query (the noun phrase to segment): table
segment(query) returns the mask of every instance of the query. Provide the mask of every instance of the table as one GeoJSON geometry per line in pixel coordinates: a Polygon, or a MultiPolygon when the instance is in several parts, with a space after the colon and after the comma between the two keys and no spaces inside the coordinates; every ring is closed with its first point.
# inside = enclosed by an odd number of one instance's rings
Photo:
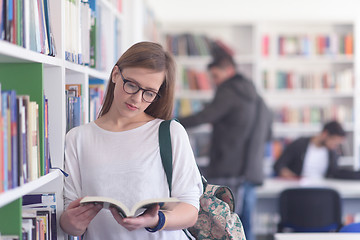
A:
{"type": "Polygon", "coordinates": [[[278,233],[274,235],[274,240],[359,240],[360,238],[360,233],[278,233]]]}
{"type": "Polygon", "coordinates": [[[342,198],[360,198],[360,180],[349,180],[327,179],[308,179],[304,178],[300,180],[287,180],[279,178],[270,178],[265,180],[264,184],[261,187],[257,188],[257,196],[261,198],[273,198],[278,196],[281,192],[287,188],[300,187],[328,187],[333,188],[339,192],[342,198]]]}

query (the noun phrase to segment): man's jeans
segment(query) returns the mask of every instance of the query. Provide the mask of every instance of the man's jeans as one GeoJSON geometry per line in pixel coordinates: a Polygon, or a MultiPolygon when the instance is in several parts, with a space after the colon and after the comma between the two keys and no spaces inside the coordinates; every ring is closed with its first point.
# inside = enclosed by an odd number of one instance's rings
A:
{"type": "Polygon", "coordinates": [[[247,240],[255,240],[256,238],[254,233],[252,224],[253,222],[253,216],[256,204],[257,197],[256,196],[256,189],[254,184],[245,181],[239,188],[237,192],[235,211],[239,216],[242,222],[247,240]]]}

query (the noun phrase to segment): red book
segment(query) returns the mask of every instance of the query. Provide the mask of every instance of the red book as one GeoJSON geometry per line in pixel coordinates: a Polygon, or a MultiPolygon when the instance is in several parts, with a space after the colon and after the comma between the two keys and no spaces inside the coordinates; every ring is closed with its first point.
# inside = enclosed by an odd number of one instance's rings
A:
{"type": "Polygon", "coordinates": [[[353,53],[353,36],[351,34],[347,34],[345,37],[345,54],[348,55],[352,55],[353,53]]]}
{"type": "Polygon", "coordinates": [[[212,88],[211,84],[210,83],[209,79],[206,73],[207,72],[197,72],[196,76],[197,82],[197,86],[198,86],[200,90],[211,90],[212,88]]]}
{"type": "Polygon", "coordinates": [[[269,35],[264,35],[262,39],[262,54],[264,57],[268,57],[269,55],[269,35]]]}

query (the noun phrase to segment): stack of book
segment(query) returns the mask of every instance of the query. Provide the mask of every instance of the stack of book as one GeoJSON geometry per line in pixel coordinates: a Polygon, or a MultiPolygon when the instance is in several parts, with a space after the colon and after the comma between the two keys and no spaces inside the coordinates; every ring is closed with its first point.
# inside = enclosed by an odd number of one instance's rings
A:
{"type": "Polygon", "coordinates": [[[44,97],[44,121],[45,119],[44,130],[44,160],[40,159],[39,126],[39,108],[37,102],[31,101],[29,95],[17,95],[15,90],[1,90],[0,127],[0,193],[22,185],[39,177],[48,173],[50,169],[50,157],[48,127],[48,101],[44,97]]]}
{"type": "Polygon", "coordinates": [[[29,0],[25,1],[13,0],[7,0],[5,1],[0,1],[0,39],[1,39],[34,51],[52,56],[56,56],[56,50],[54,38],[52,31],[51,25],[49,0],[29,0]]]}

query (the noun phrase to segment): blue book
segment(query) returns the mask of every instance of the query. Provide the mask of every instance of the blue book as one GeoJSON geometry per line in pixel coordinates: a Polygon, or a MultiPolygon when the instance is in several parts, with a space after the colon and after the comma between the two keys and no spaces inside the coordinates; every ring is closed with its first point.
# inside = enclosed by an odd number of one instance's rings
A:
{"type": "Polygon", "coordinates": [[[10,118],[11,127],[10,128],[11,136],[11,140],[8,142],[11,143],[11,168],[12,184],[12,188],[19,186],[19,169],[18,148],[18,135],[17,131],[18,117],[18,108],[17,103],[16,94],[15,90],[11,90],[7,92],[9,92],[9,96],[10,118]]]}
{"type": "Polygon", "coordinates": [[[1,97],[2,95],[2,106],[3,128],[4,149],[3,153],[4,157],[4,187],[4,191],[8,190],[9,188],[9,180],[8,161],[8,113],[7,115],[8,107],[8,93],[6,92],[2,92],[1,97]]]}
{"type": "Polygon", "coordinates": [[[44,11],[45,17],[46,33],[48,42],[49,50],[49,55],[51,56],[55,56],[54,49],[54,44],[51,30],[52,31],[50,23],[50,18],[49,14],[50,10],[48,0],[44,0],[44,11]]]}
{"type": "Polygon", "coordinates": [[[0,9],[0,38],[2,41],[5,37],[4,19],[4,13],[5,5],[5,1],[0,1],[0,6],[1,4],[0,9]]]}
{"type": "Polygon", "coordinates": [[[81,123],[81,97],[73,97],[73,127],[79,126],[81,123]]]}
{"type": "MultiPolygon", "coordinates": [[[[5,32],[6,36],[6,40],[11,42],[13,37],[13,30],[14,32],[13,25],[13,18],[14,0],[6,0],[7,2],[7,15],[6,28],[5,32]]],[[[6,9],[5,10],[6,12],[6,9]]]]}

